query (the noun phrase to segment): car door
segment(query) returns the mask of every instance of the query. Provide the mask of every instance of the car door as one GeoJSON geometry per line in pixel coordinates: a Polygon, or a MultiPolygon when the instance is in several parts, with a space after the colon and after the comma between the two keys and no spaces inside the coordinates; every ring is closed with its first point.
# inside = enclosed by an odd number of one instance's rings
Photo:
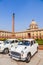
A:
{"type": "Polygon", "coordinates": [[[30,44],[31,50],[31,51],[32,56],[35,52],[34,41],[31,41],[31,46],[30,44]]]}
{"type": "Polygon", "coordinates": [[[37,50],[37,45],[35,40],[33,41],[34,47],[34,52],[38,51],[37,50]]]}
{"type": "Polygon", "coordinates": [[[4,44],[4,48],[9,48],[10,50],[10,44],[11,43],[7,42],[5,43],[4,44]]]}

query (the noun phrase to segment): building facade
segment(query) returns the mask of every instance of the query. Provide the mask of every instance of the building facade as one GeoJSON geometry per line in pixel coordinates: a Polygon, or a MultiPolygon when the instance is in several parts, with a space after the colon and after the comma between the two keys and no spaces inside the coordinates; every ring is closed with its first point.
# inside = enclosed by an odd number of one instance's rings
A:
{"type": "Polygon", "coordinates": [[[12,33],[7,31],[0,30],[0,38],[11,38],[12,33]]]}
{"type": "Polygon", "coordinates": [[[40,29],[37,24],[33,19],[29,27],[30,28],[25,31],[21,32],[16,32],[15,34],[16,38],[30,38],[39,39],[43,39],[43,29],[40,29]]]}
{"type": "MultiPolygon", "coordinates": [[[[13,32],[5,31],[0,31],[0,38],[29,38],[39,39],[43,39],[43,29],[40,29],[37,24],[33,19],[31,23],[32,24],[30,24],[28,29],[24,31],[20,32],[16,32],[12,31],[13,32]],[[12,36],[13,36],[14,37],[12,37],[12,36]]],[[[14,27],[13,24],[12,26],[14,27]]]]}

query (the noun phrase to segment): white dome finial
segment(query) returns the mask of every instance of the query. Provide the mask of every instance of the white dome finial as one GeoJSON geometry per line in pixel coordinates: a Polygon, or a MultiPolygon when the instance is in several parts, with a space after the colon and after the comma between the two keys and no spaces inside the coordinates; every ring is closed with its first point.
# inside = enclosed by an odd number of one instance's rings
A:
{"type": "Polygon", "coordinates": [[[31,28],[29,29],[38,29],[38,26],[34,19],[33,19],[29,27],[31,28]]]}

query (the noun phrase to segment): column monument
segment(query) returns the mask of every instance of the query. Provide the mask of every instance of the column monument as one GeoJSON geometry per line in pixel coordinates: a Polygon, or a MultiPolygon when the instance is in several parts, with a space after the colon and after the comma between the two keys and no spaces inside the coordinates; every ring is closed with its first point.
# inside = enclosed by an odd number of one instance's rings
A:
{"type": "Polygon", "coordinates": [[[15,13],[13,13],[12,20],[12,38],[15,38],[15,31],[14,26],[15,22],[14,24],[15,17],[15,13]]]}

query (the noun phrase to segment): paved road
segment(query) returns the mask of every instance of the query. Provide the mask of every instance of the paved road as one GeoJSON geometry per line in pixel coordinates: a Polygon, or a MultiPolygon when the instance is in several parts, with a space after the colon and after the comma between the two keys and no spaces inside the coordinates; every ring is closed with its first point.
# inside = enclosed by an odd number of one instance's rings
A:
{"type": "Polygon", "coordinates": [[[37,53],[32,57],[30,62],[29,63],[18,61],[12,60],[8,55],[0,54],[0,65],[43,65],[43,50],[39,50],[38,53],[37,53]]]}

